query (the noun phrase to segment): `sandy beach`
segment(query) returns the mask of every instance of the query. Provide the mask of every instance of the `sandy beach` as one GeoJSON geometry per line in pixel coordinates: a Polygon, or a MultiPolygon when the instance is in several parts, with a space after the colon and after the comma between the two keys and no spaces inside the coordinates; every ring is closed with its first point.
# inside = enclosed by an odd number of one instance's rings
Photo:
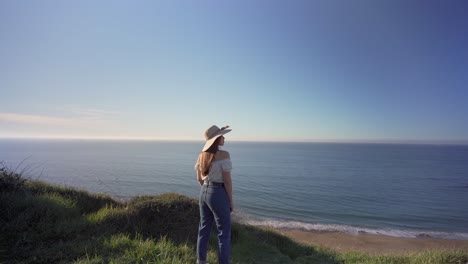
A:
{"type": "Polygon", "coordinates": [[[337,232],[307,231],[299,230],[294,230],[276,229],[276,231],[300,243],[331,248],[339,252],[360,252],[374,254],[399,253],[411,253],[429,250],[453,250],[458,249],[468,251],[468,240],[441,239],[435,238],[404,238],[378,235],[360,234],[356,235],[337,232]]]}

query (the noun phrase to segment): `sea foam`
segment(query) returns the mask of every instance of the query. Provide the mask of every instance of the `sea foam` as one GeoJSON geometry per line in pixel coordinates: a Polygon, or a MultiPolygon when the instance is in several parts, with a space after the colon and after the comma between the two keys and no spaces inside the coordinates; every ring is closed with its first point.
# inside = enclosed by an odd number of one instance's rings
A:
{"type": "Polygon", "coordinates": [[[329,232],[338,232],[355,235],[365,234],[372,235],[379,235],[395,237],[410,238],[434,238],[449,239],[468,240],[468,233],[452,232],[440,232],[425,230],[413,230],[391,229],[383,229],[362,227],[345,225],[328,224],[318,223],[309,223],[297,221],[289,221],[270,219],[256,219],[238,210],[233,217],[234,221],[244,224],[255,226],[264,226],[277,229],[310,231],[329,232]]]}

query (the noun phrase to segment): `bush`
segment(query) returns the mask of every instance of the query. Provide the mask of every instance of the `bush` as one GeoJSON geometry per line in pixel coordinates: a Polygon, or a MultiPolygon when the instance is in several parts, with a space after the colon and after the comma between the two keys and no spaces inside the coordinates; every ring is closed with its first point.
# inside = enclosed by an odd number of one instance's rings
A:
{"type": "Polygon", "coordinates": [[[90,213],[95,212],[108,205],[115,206],[122,205],[107,195],[99,194],[91,194],[88,192],[83,190],[79,190],[71,187],[66,187],[53,185],[49,184],[39,181],[28,181],[24,183],[26,189],[32,193],[36,195],[49,194],[53,194],[75,201],[77,206],[82,214],[90,213]]]}
{"type": "Polygon", "coordinates": [[[25,179],[21,177],[21,175],[9,170],[2,164],[0,164],[0,190],[2,190],[2,192],[15,192],[20,191],[24,188],[25,179]]]}
{"type": "Polygon", "coordinates": [[[165,236],[173,241],[182,243],[186,242],[195,244],[196,240],[199,220],[199,214],[198,203],[193,199],[174,193],[168,193],[157,196],[143,196],[132,199],[128,204],[128,218],[135,231],[141,234],[158,238],[165,236]]]}

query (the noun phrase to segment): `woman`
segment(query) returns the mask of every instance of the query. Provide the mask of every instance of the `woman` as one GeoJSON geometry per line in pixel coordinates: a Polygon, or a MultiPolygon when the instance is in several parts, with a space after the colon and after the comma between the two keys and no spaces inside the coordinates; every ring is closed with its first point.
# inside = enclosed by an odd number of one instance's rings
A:
{"type": "Polygon", "coordinates": [[[230,213],[234,210],[232,195],[232,188],[231,173],[232,165],[228,151],[219,150],[219,146],[224,146],[224,135],[232,130],[227,126],[220,129],[216,126],[212,126],[205,131],[205,137],[206,143],[201,153],[199,154],[195,169],[197,173],[197,179],[201,187],[199,204],[200,208],[200,220],[197,244],[197,263],[206,264],[207,250],[212,225],[214,220],[217,228],[218,240],[218,255],[219,263],[229,263],[230,253],[231,231],[231,220],[230,213]]]}

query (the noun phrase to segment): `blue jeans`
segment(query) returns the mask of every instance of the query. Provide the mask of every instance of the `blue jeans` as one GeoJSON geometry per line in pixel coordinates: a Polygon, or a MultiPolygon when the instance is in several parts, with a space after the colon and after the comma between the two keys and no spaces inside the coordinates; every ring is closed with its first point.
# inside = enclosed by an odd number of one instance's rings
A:
{"type": "Polygon", "coordinates": [[[224,186],[218,185],[208,185],[204,184],[201,188],[199,203],[200,209],[200,220],[197,244],[197,258],[199,263],[206,263],[208,244],[212,227],[213,221],[216,222],[218,242],[218,255],[219,263],[225,264],[229,264],[231,241],[231,225],[230,206],[228,196],[224,186]]]}

